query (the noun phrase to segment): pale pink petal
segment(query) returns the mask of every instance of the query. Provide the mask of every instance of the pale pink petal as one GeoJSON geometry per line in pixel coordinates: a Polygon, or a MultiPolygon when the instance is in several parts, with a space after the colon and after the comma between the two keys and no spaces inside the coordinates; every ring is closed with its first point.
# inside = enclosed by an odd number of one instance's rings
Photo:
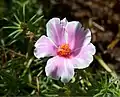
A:
{"type": "Polygon", "coordinates": [[[91,39],[91,33],[89,29],[85,30],[84,29],[81,24],[77,21],[71,21],[73,22],[68,22],[66,26],[66,31],[68,34],[68,43],[72,44],[71,45],[71,49],[73,50],[83,47],[81,46],[85,46],[90,43],[91,39]]]}
{"type": "Polygon", "coordinates": [[[64,28],[66,26],[68,22],[66,18],[65,17],[62,21],[61,19],[61,23],[64,28]]]}
{"type": "Polygon", "coordinates": [[[61,81],[64,83],[71,81],[70,80],[74,75],[74,68],[72,64],[71,65],[70,61],[64,58],[57,56],[55,57],[54,57],[48,60],[47,64],[45,68],[46,75],[52,77],[52,78],[58,80],[61,76],[61,81]]]}
{"type": "Polygon", "coordinates": [[[62,72],[63,64],[63,59],[57,56],[56,57],[50,58],[47,62],[47,64],[45,68],[46,75],[52,77],[54,79],[58,80],[60,77],[62,72]]]}
{"type": "Polygon", "coordinates": [[[47,37],[43,35],[43,36],[40,37],[35,44],[35,48],[34,53],[35,57],[39,58],[48,56],[52,56],[56,55],[56,47],[52,41],[47,37]]]}
{"type": "Polygon", "coordinates": [[[89,55],[86,59],[84,58],[77,58],[77,57],[73,59],[72,58],[72,63],[74,67],[74,68],[79,69],[83,69],[88,67],[93,60],[93,56],[91,55],[89,55]]]}
{"type": "Polygon", "coordinates": [[[93,55],[94,55],[96,51],[95,47],[91,42],[90,44],[82,48],[81,49],[79,53],[78,51],[80,50],[76,50],[73,55],[74,56],[71,60],[72,64],[73,62],[74,68],[77,68],[82,69],[88,67],[93,60],[93,55]],[[77,54],[78,55],[75,54],[76,52],[77,54]]]}
{"type": "Polygon", "coordinates": [[[50,39],[51,38],[52,41],[58,46],[62,44],[62,42],[63,44],[65,40],[64,37],[64,29],[62,24],[61,23],[60,19],[58,18],[53,18],[51,19],[50,19],[46,25],[47,31],[47,35],[50,39]]]}
{"type": "Polygon", "coordinates": [[[61,81],[64,83],[66,83],[70,81],[74,75],[74,69],[73,64],[72,64],[70,59],[65,59],[64,62],[64,68],[62,70],[61,81]]]}

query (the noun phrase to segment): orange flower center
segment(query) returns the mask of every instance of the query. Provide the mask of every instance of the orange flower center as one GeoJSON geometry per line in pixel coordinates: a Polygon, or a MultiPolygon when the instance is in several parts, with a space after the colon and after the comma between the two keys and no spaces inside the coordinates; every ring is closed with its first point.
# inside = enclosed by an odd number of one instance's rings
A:
{"type": "Polygon", "coordinates": [[[61,44],[63,45],[59,46],[57,53],[59,56],[66,57],[70,57],[71,51],[70,46],[69,48],[69,44],[61,44]]]}

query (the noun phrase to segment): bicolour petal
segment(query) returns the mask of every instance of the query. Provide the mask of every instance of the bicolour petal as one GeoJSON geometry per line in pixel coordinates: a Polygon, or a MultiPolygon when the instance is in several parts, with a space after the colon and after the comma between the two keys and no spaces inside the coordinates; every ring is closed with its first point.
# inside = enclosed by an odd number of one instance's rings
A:
{"type": "Polygon", "coordinates": [[[66,26],[66,31],[68,34],[68,42],[71,46],[71,49],[73,49],[76,41],[77,36],[78,38],[79,31],[81,27],[81,24],[77,21],[71,21],[73,22],[68,22],[66,26]]]}
{"type": "Polygon", "coordinates": [[[63,62],[62,64],[63,60],[63,59],[57,56],[56,57],[50,58],[47,62],[47,64],[45,68],[46,75],[52,77],[54,79],[58,80],[60,78],[63,66],[63,62]]]}
{"type": "Polygon", "coordinates": [[[65,17],[62,21],[61,19],[61,23],[63,27],[67,27],[66,26],[68,22],[66,18],[65,17]]]}
{"type": "Polygon", "coordinates": [[[52,78],[58,80],[61,76],[61,81],[64,83],[71,81],[70,80],[74,75],[74,68],[72,64],[71,64],[69,60],[67,60],[64,58],[57,56],[55,57],[54,57],[48,60],[47,64],[45,68],[46,75],[52,77],[52,78]]]}
{"type": "Polygon", "coordinates": [[[64,62],[64,68],[62,70],[61,81],[64,83],[66,83],[70,81],[74,75],[74,69],[73,64],[72,64],[70,59],[65,59],[64,62]]]}
{"type": "Polygon", "coordinates": [[[72,44],[71,45],[71,49],[73,50],[83,47],[81,46],[85,46],[90,43],[91,39],[91,33],[89,29],[85,30],[84,29],[81,24],[77,21],[71,21],[73,22],[68,22],[66,26],[66,30],[68,34],[68,43],[72,44]]]}
{"type": "Polygon", "coordinates": [[[75,68],[82,69],[88,67],[93,60],[93,55],[94,55],[96,51],[95,47],[91,42],[90,44],[82,48],[81,49],[79,53],[79,50],[76,50],[73,55],[74,57],[70,60],[73,60],[71,62],[73,63],[74,67],[75,68]],[[78,55],[75,54],[76,52],[77,54],[78,55]]]}
{"type": "Polygon", "coordinates": [[[64,42],[64,29],[62,24],[61,23],[60,19],[58,18],[54,18],[50,19],[46,25],[47,31],[47,35],[50,39],[51,38],[52,41],[58,46],[62,43],[64,42]]]}
{"type": "Polygon", "coordinates": [[[56,47],[54,43],[47,37],[43,35],[43,36],[40,37],[35,44],[35,48],[34,53],[35,57],[39,58],[48,56],[52,56],[56,55],[56,47]]]}

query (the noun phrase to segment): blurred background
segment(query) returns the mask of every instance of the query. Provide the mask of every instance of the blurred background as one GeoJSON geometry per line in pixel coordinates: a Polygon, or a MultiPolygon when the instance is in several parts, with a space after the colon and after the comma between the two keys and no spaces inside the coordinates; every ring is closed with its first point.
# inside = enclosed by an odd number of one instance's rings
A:
{"type": "Polygon", "coordinates": [[[33,95],[38,96],[81,96],[108,97],[119,97],[120,95],[120,35],[120,0],[1,0],[0,3],[0,96],[29,96],[33,95]],[[44,69],[47,61],[50,58],[44,58],[39,60],[35,58],[33,54],[34,48],[34,44],[41,35],[46,34],[46,30],[45,26],[48,20],[54,17],[58,17],[62,20],[65,16],[68,21],[80,21],[83,26],[90,29],[92,33],[92,42],[96,47],[97,52],[94,57],[94,60],[91,65],[87,68],[83,70],[76,70],[75,76],[68,84],[64,84],[59,81],[53,80],[46,77],[44,69]]]}

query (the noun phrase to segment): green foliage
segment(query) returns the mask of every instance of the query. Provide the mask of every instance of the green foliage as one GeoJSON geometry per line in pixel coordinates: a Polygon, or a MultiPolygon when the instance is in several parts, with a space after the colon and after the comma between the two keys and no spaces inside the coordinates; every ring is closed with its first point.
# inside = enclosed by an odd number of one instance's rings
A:
{"type": "Polygon", "coordinates": [[[34,58],[33,54],[34,46],[35,41],[42,35],[45,34],[45,29],[46,19],[44,19],[44,16],[37,0],[12,0],[12,7],[9,13],[4,17],[0,19],[2,23],[0,31],[0,84],[0,96],[29,96],[33,95],[42,96],[84,96],[105,97],[116,97],[120,96],[120,82],[118,78],[115,78],[111,75],[105,71],[101,69],[101,67],[95,70],[92,66],[84,70],[77,70],[75,71],[76,73],[74,78],[69,83],[65,84],[64,84],[59,81],[53,80],[50,78],[46,77],[44,69],[48,58],[46,58],[39,60],[35,58],[34,58]]]}

